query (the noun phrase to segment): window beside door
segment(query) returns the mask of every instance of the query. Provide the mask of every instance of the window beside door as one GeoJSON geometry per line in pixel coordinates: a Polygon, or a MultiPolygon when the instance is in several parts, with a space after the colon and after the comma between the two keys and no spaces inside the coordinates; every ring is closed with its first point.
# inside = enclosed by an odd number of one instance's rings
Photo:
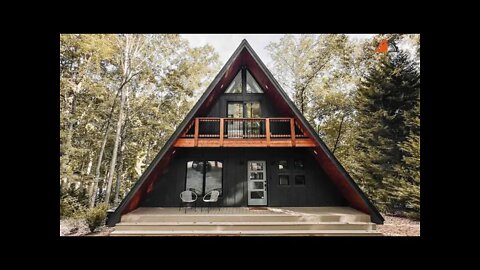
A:
{"type": "Polygon", "coordinates": [[[215,161],[197,160],[195,161],[187,161],[186,165],[187,169],[186,174],[186,182],[185,184],[186,190],[193,190],[198,194],[196,195],[202,196],[213,190],[217,190],[220,192],[220,196],[222,195],[223,183],[223,161],[215,161]]]}

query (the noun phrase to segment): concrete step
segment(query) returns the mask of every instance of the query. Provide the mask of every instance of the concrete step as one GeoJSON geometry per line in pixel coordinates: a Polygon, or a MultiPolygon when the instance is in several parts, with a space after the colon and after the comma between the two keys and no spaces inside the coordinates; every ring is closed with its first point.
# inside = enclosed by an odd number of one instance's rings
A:
{"type": "Polygon", "coordinates": [[[115,231],[197,231],[245,231],[296,230],[375,230],[377,225],[373,223],[361,222],[344,223],[342,222],[122,222],[118,224],[117,223],[115,231]]]}
{"type": "Polygon", "coordinates": [[[383,236],[379,232],[367,230],[275,230],[239,231],[201,231],[197,230],[191,231],[150,231],[133,231],[113,231],[110,236],[383,236]]]}

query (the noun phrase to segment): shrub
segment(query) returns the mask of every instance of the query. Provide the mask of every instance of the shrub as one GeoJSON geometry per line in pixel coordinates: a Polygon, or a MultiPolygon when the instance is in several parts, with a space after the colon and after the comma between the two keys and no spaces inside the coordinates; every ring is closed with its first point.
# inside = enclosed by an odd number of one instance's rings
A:
{"type": "Polygon", "coordinates": [[[80,203],[76,197],[73,197],[67,195],[60,199],[60,216],[61,218],[68,217],[72,217],[80,214],[85,210],[85,206],[80,203]]]}
{"type": "Polygon", "coordinates": [[[87,209],[83,215],[86,222],[91,232],[93,232],[99,227],[105,223],[105,221],[107,214],[108,205],[106,204],[99,204],[99,205],[93,208],[87,209]]]}

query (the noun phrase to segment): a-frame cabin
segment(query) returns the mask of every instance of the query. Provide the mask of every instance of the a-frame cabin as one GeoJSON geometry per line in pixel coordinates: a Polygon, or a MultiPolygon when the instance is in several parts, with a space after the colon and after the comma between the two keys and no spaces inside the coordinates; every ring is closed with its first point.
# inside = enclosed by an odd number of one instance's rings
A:
{"type": "Polygon", "coordinates": [[[220,234],[235,235],[272,234],[355,235],[374,232],[375,224],[383,224],[384,219],[327,147],[256,54],[245,39],[239,46],[180,125],[117,208],[108,218],[107,226],[117,226],[112,235],[184,235],[220,234]],[[186,190],[193,190],[198,196],[195,207],[184,212],[179,194],[186,190]],[[203,210],[211,204],[203,202],[202,198],[213,189],[220,192],[219,200],[213,205],[217,211],[203,210]],[[211,231],[205,226],[213,221],[218,221],[211,231]],[[297,224],[305,219],[307,215],[313,223],[297,224]],[[268,229],[261,230],[262,216],[268,229]],[[291,223],[281,223],[283,214],[291,223]],[[289,229],[299,226],[297,231],[289,229]],[[143,228],[139,225],[143,218],[143,228]],[[299,217],[291,221],[292,216],[299,217]],[[334,233],[343,229],[343,233],[334,233]],[[279,226],[275,233],[275,225],[279,226]]]}

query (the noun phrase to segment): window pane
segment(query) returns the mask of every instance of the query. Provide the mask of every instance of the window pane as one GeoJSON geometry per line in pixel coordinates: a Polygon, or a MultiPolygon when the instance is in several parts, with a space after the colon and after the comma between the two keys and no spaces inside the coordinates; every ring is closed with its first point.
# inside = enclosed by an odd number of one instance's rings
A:
{"type": "Polygon", "coordinates": [[[250,170],[253,171],[263,171],[263,164],[265,163],[261,162],[251,162],[250,165],[250,170]]]}
{"type": "Polygon", "coordinates": [[[263,93],[263,91],[248,70],[247,71],[247,81],[246,92],[249,93],[263,93]]]}
{"type": "Polygon", "coordinates": [[[250,180],[264,180],[264,177],[263,172],[251,172],[250,175],[250,180]]]}
{"type": "Polygon", "coordinates": [[[284,170],[288,169],[288,162],[285,160],[280,160],[278,163],[278,169],[280,170],[284,170]]]}
{"type": "Polygon", "coordinates": [[[294,163],[294,168],[298,170],[302,170],[304,169],[304,165],[303,160],[295,160],[294,163]]]}
{"type": "Polygon", "coordinates": [[[187,164],[186,185],[186,190],[193,189],[199,195],[203,195],[203,162],[201,161],[188,161],[187,164]]]}
{"type": "Polygon", "coordinates": [[[282,185],[289,185],[289,176],[287,175],[279,175],[279,184],[282,185]]]}
{"type": "Polygon", "coordinates": [[[251,198],[254,199],[263,199],[264,197],[264,192],[262,191],[251,191],[251,198]]]}
{"type": "Polygon", "coordinates": [[[230,118],[243,118],[243,104],[238,102],[231,102],[227,104],[227,117],[230,118]]]}
{"type": "Polygon", "coordinates": [[[260,103],[261,102],[248,102],[247,101],[246,106],[247,114],[246,112],[247,118],[261,118],[260,103]]]}
{"type": "Polygon", "coordinates": [[[241,70],[240,70],[232,82],[228,87],[225,92],[226,93],[242,93],[242,81],[241,70]]]}
{"type": "Polygon", "coordinates": [[[296,175],[295,178],[295,185],[305,185],[305,176],[303,175],[296,175]]]}
{"type": "Polygon", "coordinates": [[[256,181],[258,182],[251,182],[252,184],[252,189],[264,189],[264,182],[256,181]]]}
{"type": "Polygon", "coordinates": [[[219,194],[222,195],[222,173],[223,163],[220,161],[207,161],[205,170],[206,170],[205,188],[205,192],[207,193],[213,190],[217,190],[221,193],[219,194]]]}

